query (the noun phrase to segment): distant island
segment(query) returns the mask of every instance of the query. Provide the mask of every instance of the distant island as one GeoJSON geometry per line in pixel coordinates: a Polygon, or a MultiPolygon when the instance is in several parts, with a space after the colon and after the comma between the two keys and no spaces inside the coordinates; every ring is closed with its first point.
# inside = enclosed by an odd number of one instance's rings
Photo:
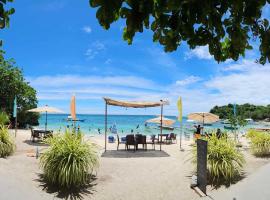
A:
{"type": "MultiPolygon", "coordinates": [[[[241,105],[236,104],[236,110],[237,116],[238,116],[244,119],[249,118],[250,118],[257,121],[260,120],[270,119],[270,105],[264,106],[258,105],[254,105],[246,103],[241,105]]],[[[216,106],[211,109],[210,112],[219,116],[221,120],[222,119],[228,119],[230,115],[233,115],[233,104],[227,104],[229,105],[220,106],[216,106]]]]}

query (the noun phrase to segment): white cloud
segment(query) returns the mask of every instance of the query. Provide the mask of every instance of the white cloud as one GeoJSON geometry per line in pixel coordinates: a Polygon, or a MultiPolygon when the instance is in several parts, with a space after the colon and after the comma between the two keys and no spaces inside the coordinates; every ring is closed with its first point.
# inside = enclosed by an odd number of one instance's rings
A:
{"type": "Polygon", "coordinates": [[[88,33],[88,34],[92,32],[92,30],[90,26],[85,26],[81,29],[86,33],[88,33]]]}
{"type": "Polygon", "coordinates": [[[208,45],[206,46],[201,46],[197,47],[194,49],[190,50],[190,51],[185,53],[185,60],[190,59],[194,57],[201,59],[204,59],[209,60],[213,58],[213,57],[214,56],[210,55],[208,45]]]}
{"type": "MultiPolygon", "coordinates": [[[[169,99],[170,105],[165,107],[164,112],[167,114],[176,115],[177,111],[176,102],[178,97],[181,96],[183,101],[183,113],[186,114],[197,111],[209,111],[214,105],[222,105],[230,103],[239,103],[270,104],[270,92],[269,88],[270,82],[270,63],[262,66],[251,61],[244,60],[237,64],[229,64],[223,68],[227,71],[222,71],[218,75],[214,75],[209,79],[202,79],[196,76],[190,76],[184,79],[168,85],[161,85],[151,80],[145,78],[134,76],[90,76],[68,75],[46,76],[37,77],[33,78],[29,77],[27,79],[33,87],[37,89],[39,100],[45,101],[58,100],[66,100],[70,98],[71,94],[76,93],[77,99],[81,100],[85,99],[89,100],[89,107],[91,107],[91,101],[100,102],[94,108],[102,113],[104,105],[102,99],[103,96],[108,96],[114,98],[126,100],[155,101],[162,99],[169,99]],[[196,87],[189,88],[191,83],[196,83],[196,87]]],[[[150,110],[148,111],[134,111],[138,114],[142,113],[147,114],[157,114],[158,110],[150,110]]],[[[119,112],[126,113],[125,111],[117,109],[119,112]]]]}
{"type": "Polygon", "coordinates": [[[178,85],[183,86],[192,84],[202,80],[203,79],[197,76],[190,76],[186,78],[185,79],[176,81],[176,85],[178,85]]]}
{"type": "Polygon", "coordinates": [[[43,10],[46,11],[58,11],[62,9],[66,6],[66,2],[63,0],[53,0],[51,1],[47,1],[49,2],[39,4],[38,7],[38,8],[43,10]]]}
{"type": "Polygon", "coordinates": [[[217,90],[219,98],[223,99],[230,102],[245,103],[250,102],[248,103],[261,104],[270,104],[270,90],[268,89],[270,84],[270,65],[268,64],[263,66],[255,63],[251,61],[244,60],[242,63],[231,65],[224,69],[230,70],[232,73],[225,75],[220,75],[213,78],[207,82],[205,84],[208,89],[217,90]]]}
{"type": "Polygon", "coordinates": [[[157,86],[153,81],[139,77],[133,76],[88,76],[72,75],[68,74],[66,75],[46,76],[34,77],[36,78],[31,77],[27,77],[27,81],[29,81],[33,87],[39,87],[46,88],[50,87],[54,88],[67,87],[77,87],[88,86],[95,85],[93,86],[100,85],[121,86],[138,88],[151,89],[155,89],[157,86]]]}
{"type": "Polygon", "coordinates": [[[107,63],[107,65],[112,63],[112,60],[111,59],[107,59],[105,62],[106,65],[107,63]]]}
{"type": "Polygon", "coordinates": [[[248,71],[252,69],[254,69],[254,70],[262,68],[263,66],[259,64],[255,63],[255,61],[249,60],[243,60],[238,63],[232,64],[227,66],[222,69],[224,71],[229,71],[227,72],[233,71],[237,71],[241,72],[248,71]]]}
{"type": "Polygon", "coordinates": [[[87,58],[88,59],[92,59],[96,57],[100,52],[105,50],[106,48],[104,43],[103,45],[103,43],[99,41],[97,41],[93,42],[90,46],[91,47],[87,49],[85,55],[87,58]]]}

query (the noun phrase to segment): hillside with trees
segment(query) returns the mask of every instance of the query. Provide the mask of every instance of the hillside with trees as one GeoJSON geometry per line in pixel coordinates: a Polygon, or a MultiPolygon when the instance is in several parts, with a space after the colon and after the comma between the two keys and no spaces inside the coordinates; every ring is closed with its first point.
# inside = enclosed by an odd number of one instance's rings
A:
{"type": "MultiPolygon", "coordinates": [[[[270,118],[270,105],[264,106],[258,105],[254,105],[246,103],[247,104],[238,105],[237,103],[236,108],[237,116],[239,116],[242,118],[251,118],[254,120],[263,120],[267,118],[270,118]]],[[[220,106],[216,106],[211,109],[210,112],[217,115],[222,119],[226,119],[230,118],[231,115],[233,115],[233,104],[227,104],[229,105],[220,106]]]]}

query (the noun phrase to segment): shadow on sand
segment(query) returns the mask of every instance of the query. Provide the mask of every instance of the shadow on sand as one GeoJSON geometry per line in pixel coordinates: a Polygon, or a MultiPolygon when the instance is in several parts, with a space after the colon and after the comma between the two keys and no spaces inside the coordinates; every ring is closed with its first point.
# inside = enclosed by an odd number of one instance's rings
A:
{"type": "Polygon", "coordinates": [[[24,140],[23,142],[29,145],[34,146],[48,146],[50,145],[46,144],[41,141],[37,141],[33,142],[30,140],[24,140]]]}
{"type": "Polygon", "coordinates": [[[39,178],[34,181],[36,181],[40,183],[40,188],[41,186],[43,190],[50,194],[55,194],[57,198],[59,198],[69,200],[80,200],[84,198],[83,196],[86,195],[92,195],[95,190],[92,188],[97,184],[93,182],[97,179],[96,178],[95,176],[91,176],[90,179],[91,180],[87,185],[78,187],[76,188],[64,189],[57,186],[48,184],[45,180],[43,174],[38,174],[39,178]]]}
{"type": "Polygon", "coordinates": [[[164,151],[154,150],[149,150],[145,151],[143,150],[139,150],[134,152],[133,150],[125,151],[127,150],[107,150],[106,152],[102,153],[101,157],[112,158],[131,158],[148,157],[169,157],[170,155],[164,151]]]}

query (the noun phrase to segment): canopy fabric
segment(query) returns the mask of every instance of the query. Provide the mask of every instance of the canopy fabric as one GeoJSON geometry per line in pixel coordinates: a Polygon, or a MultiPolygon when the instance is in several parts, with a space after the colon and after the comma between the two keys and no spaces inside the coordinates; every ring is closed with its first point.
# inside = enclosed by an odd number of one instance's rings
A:
{"type": "Polygon", "coordinates": [[[65,113],[59,109],[58,109],[54,107],[50,107],[46,105],[47,106],[39,107],[32,109],[28,110],[28,112],[32,112],[45,113],[45,112],[50,113],[65,113]]]}
{"type": "Polygon", "coordinates": [[[76,120],[76,107],[75,96],[72,96],[71,101],[70,107],[71,115],[72,119],[75,120],[76,120]]]}
{"type": "Polygon", "coordinates": [[[152,102],[139,102],[127,101],[115,100],[108,98],[104,98],[104,99],[108,106],[109,105],[124,107],[140,108],[153,107],[158,107],[162,105],[168,105],[169,103],[168,101],[152,102]]]}
{"type": "Polygon", "coordinates": [[[204,123],[213,123],[219,121],[219,116],[216,115],[211,113],[203,112],[198,112],[196,113],[192,113],[188,115],[188,120],[193,120],[197,122],[204,123]]]}
{"type": "MultiPolygon", "coordinates": [[[[175,120],[170,119],[168,118],[162,117],[162,124],[166,126],[170,126],[175,123],[175,120]]],[[[150,119],[145,122],[149,123],[154,123],[161,124],[161,116],[157,117],[152,119],[150,119]]]]}

